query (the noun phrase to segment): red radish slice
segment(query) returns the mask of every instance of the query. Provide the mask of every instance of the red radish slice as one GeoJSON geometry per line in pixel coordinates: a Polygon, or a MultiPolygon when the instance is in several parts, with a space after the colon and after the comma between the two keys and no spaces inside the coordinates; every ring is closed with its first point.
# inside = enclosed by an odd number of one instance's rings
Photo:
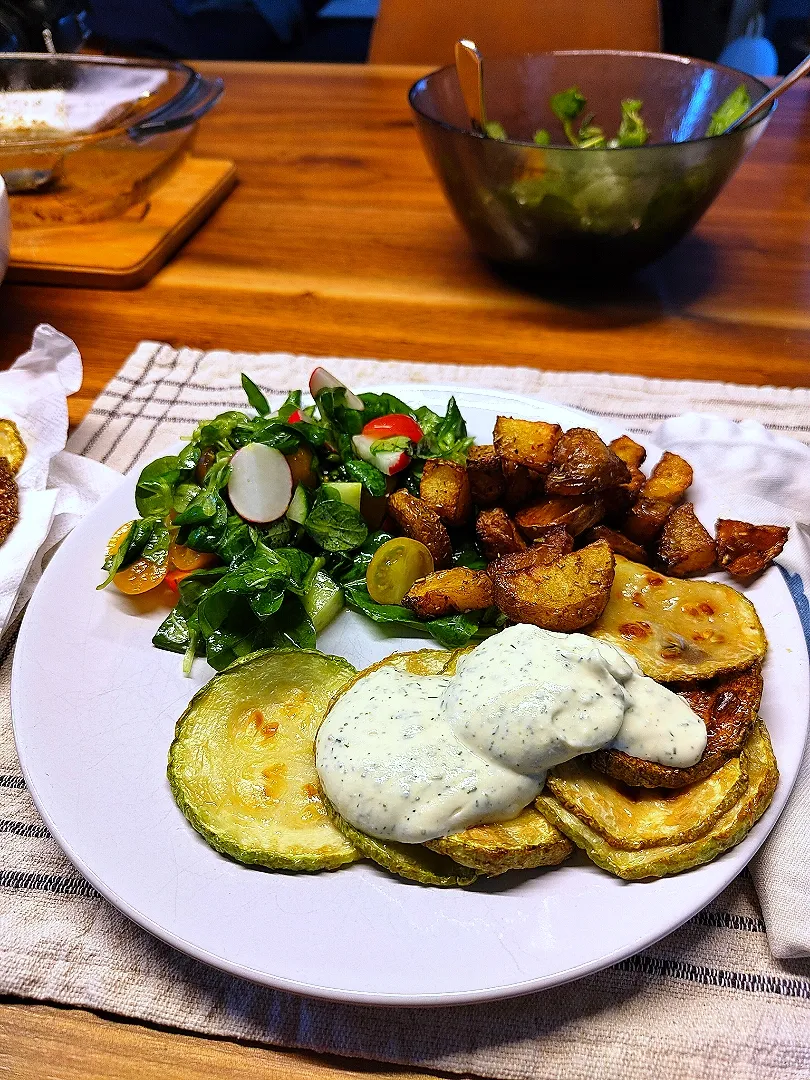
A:
{"type": "Polygon", "coordinates": [[[237,513],[247,521],[259,524],[275,521],[286,512],[292,497],[292,476],[288,463],[279,450],[259,443],[251,443],[236,451],[231,460],[231,473],[228,484],[228,493],[232,504],[237,513]]]}
{"type": "Polygon", "coordinates": [[[326,388],[343,388],[346,392],[345,400],[347,407],[360,411],[364,411],[364,405],[361,399],[353,393],[338,379],[322,367],[316,367],[310,377],[309,386],[310,392],[313,398],[322,390],[326,388]]]}
{"type": "Polygon", "coordinates": [[[374,437],[381,440],[400,436],[408,438],[412,443],[418,443],[423,437],[423,432],[415,420],[406,414],[390,414],[370,421],[364,426],[362,434],[374,437]]]}
{"type": "Polygon", "coordinates": [[[389,476],[401,471],[407,467],[411,460],[410,456],[404,451],[399,450],[376,453],[372,453],[371,446],[379,440],[369,436],[357,435],[352,438],[354,447],[359,457],[364,461],[372,465],[385,475],[389,476]]]}

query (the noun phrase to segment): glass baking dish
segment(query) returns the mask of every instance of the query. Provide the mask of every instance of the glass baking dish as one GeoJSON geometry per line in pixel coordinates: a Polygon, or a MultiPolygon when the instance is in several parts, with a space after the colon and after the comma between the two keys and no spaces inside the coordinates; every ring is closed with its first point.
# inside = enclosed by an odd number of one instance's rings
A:
{"type": "Polygon", "coordinates": [[[184,64],[170,61],[134,60],[94,56],[0,53],[0,170],[9,192],[13,227],[24,228],[90,222],[118,216],[143,199],[161,182],[190,148],[197,120],[214,105],[223,91],[222,79],[206,79],[184,64]]]}

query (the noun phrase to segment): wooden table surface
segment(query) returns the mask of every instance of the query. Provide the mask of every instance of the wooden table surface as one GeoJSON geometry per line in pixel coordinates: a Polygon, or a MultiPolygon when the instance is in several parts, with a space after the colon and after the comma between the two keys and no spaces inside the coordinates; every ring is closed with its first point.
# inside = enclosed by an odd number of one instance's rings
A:
{"type": "MultiPolygon", "coordinates": [[[[76,339],[85,360],[84,388],[71,400],[71,417],[77,421],[138,341],[146,338],[196,346],[476,363],[495,363],[810,387],[810,85],[801,85],[788,92],[759,145],[695,231],[676,251],[612,297],[542,296],[505,284],[475,258],[430,173],[409,117],[405,91],[417,73],[408,69],[306,65],[206,64],[199,67],[225,75],[226,95],[200,127],[198,151],[237,160],[240,182],[237,190],[154,281],[134,293],[5,284],[0,295],[0,364],[7,364],[26,347],[37,323],[48,321],[76,339]]],[[[428,1074],[190,1036],[68,1009],[7,999],[0,1007],[0,1076],[69,1080],[266,1076],[313,1080],[423,1076],[428,1074]]]]}

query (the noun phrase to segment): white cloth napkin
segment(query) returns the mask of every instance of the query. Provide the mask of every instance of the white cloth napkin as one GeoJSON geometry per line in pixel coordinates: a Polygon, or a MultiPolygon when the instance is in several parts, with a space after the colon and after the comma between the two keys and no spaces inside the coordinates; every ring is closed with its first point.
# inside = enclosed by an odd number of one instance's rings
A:
{"type": "MultiPolygon", "coordinates": [[[[761,424],[750,420],[738,423],[716,416],[690,413],[663,423],[652,433],[657,444],[682,455],[693,466],[696,476],[711,475],[714,495],[720,502],[722,516],[759,523],[789,525],[792,531],[778,562],[785,569],[810,648],[810,608],[801,586],[810,591],[810,447],[766,430],[761,424]]],[[[770,948],[775,958],[810,956],[810,744],[792,795],[769,839],[752,864],[753,877],[764,914],[770,948]]],[[[710,530],[714,522],[704,522],[710,530]]]]}
{"type": "Polygon", "coordinates": [[[10,369],[0,374],[0,417],[15,421],[28,451],[17,477],[20,499],[20,518],[5,543],[0,546],[0,636],[14,620],[31,595],[50,553],[89,509],[121,479],[118,473],[102,464],[64,451],[68,430],[67,396],[78,391],[82,380],[82,360],[74,342],[48,325],[37,327],[30,350],[17,359],[10,369]]]}

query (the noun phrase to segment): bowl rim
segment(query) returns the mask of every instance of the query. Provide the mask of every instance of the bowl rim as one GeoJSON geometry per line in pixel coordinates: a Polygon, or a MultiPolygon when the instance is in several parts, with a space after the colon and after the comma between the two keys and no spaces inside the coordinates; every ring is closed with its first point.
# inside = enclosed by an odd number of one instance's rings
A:
{"type": "MultiPolygon", "coordinates": [[[[180,61],[167,59],[117,57],[89,54],[57,54],[22,52],[0,52],[0,62],[19,60],[43,63],[65,62],[92,66],[130,69],[145,68],[167,71],[174,71],[185,76],[185,82],[170,99],[156,106],[153,111],[164,108],[186,92],[196,78],[196,72],[191,66],[180,61]]],[[[133,126],[131,119],[96,131],[84,132],[79,131],[51,132],[6,142],[0,130],[0,151],[6,149],[21,150],[36,148],[78,147],[113,138],[126,133],[133,126]]],[[[138,123],[142,123],[153,114],[148,112],[139,117],[138,123]]],[[[3,93],[0,89],[0,99],[3,93]]]]}
{"type": "MultiPolygon", "coordinates": [[[[760,78],[716,62],[675,54],[635,50],[601,50],[571,49],[567,50],[551,50],[499,56],[493,59],[502,60],[523,60],[534,57],[555,56],[612,57],[640,57],[719,71],[734,76],[743,76],[760,85],[764,95],[770,88],[760,78]]],[[[580,153],[582,148],[569,145],[554,145],[541,146],[536,143],[509,137],[504,140],[491,140],[484,134],[469,128],[463,128],[430,115],[417,106],[415,100],[422,86],[435,76],[455,68],[455,64],[447,64],[422,76],[413,83],[408,92],[408,101],[413,112],[426,121],[445,130],[479,140],[527,148],[543,152],[580,153]]],[[[588,152],[593,154],[637,151],[646,149],[692,145],[728,138],[768,121],[779,103],[776,99],[764,113],[731,132],[679,141],[651,142],[638,146],[590,148],[588,152]]]]}

